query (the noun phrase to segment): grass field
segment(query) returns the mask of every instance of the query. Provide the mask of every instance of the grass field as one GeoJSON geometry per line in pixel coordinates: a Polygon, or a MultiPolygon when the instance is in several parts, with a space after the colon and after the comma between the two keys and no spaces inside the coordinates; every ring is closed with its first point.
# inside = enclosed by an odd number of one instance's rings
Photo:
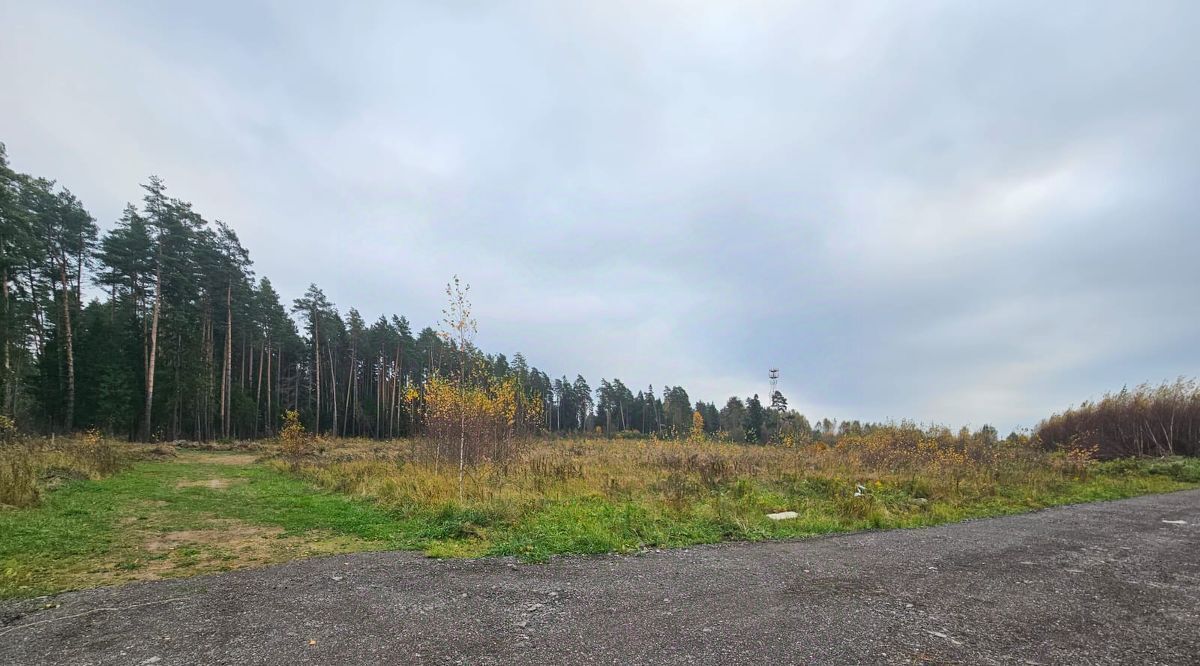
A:
{"type": "Polygon", "coordinates": [[[72,481],[48,494],[40,506],[0,512],[0,596],[31,596],[64,590],[136,580],[183,576],[283,561],[312,555],[405,546],[396,540],[410,531],[387,512],[362,502],[316,490],[309,485],[254,462],[254,454],[186,453],[167,461],[139,461],[107,479],[72,481]]]}
{"type": "MultiPolygon", "coordinates": [[[[63,480],[61,471],[49,474],[52,484],[32,507],[0,509],[0,597],[26,597],[79,588],[264,565],[314,555],[385,549],[415,549],[436,557],[511,555],[538,562],[553,554],[615,552],[732,540],[792,538],[849,530],[930,525],[973,517],[1007,514],[1057,504],[1110,499],[1200,486],[1200,460],[1184,459],[1097,462],[1017,448],[983,452],[876,446],[866,441],[831,447],[784,448],[661,441],[560,440],[537,442],[506,467],[482,465],[469,470],[463,503],[458,501],[457,470],[444,461],[432,462],[411,442],[324,441],[322,453],[299,460],[283,460],[271,450],[230,452],[160,450],[158,456],[146,456],[144,447],[117,447],[123,463],[103,473],[94,471],[63,480]],[[771,521],[767,512],[796,510],[796,520],[771,521]]],[[[51,458],[60,466],[68,457],[57,450],[51,458]]]]}

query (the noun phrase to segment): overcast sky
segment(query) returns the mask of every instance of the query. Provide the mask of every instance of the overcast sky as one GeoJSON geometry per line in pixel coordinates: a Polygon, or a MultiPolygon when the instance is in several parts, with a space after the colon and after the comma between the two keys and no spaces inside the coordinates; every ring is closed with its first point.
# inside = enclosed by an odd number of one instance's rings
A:
{"type": "Polygon", "coordinates": [[[1028,427],[1048,413],[1122,386],[1200,372],[1200,2],[673,2],[183,3],[72,3],[0,1],[0,136],[16,169],[57,179],[78,194],[106,229],[152,172],[207,217],[233,225],[256,264],[289,302],[316,281],[343,312],[405,314],[417,328],[435,323],[452,273],[471,283],[484,350],[525,356],[552,375],[619,378],[632,387],[683,385],[696,400],[767,392],[767,368],[780,367],[784,394],[809,416],[1028,427]]]}

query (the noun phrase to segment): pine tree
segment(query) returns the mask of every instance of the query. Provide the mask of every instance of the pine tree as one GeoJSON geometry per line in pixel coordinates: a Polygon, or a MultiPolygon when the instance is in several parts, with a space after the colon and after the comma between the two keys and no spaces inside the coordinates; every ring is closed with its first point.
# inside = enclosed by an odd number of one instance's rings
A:
{"type": "Polygon", "coordinates": [[[766,414],[757,394],[756,394],[746,401],[746,410],[745,431],[746,441],[750,443],[764,443],[766,440],[765,423],[766,425],[766,414]]]}
{"type": "Polygon", "coordinates": [[[329,316],[334,307],[329,302],[322,290],[314,284],[311,284],[303,297],[294,300],[293,310],[305,318],[311,341],[313,363],[309,370],[310,394],[315,396],[315,407],[313,411],[313,432],[319,435],[321,431],[321,333],[325,321],[329,316]]]}

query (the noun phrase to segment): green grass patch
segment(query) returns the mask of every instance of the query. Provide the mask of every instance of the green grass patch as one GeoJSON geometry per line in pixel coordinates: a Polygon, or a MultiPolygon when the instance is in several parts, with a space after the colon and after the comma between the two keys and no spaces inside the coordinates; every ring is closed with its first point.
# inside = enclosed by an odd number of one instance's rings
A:
{"type": "Polygon", "coordinates": [[[48,494],[38,507],[0,512],[0,597],[30,596],[145,577],[153,578],[196,573],[234,565],[276,562],[308,554],[403,547],[411,526],[371,503],[322,490],[260,464],[231,465],[181,461],[175,462],[140,462],[107,479],[73,481],[48,494]],[[225,479],[229,484],[218,488],[186,483],[225,479]],[[220,537],[223,533],[231,535],[226,544],[220,537]]]}
{"type": "Polygon", "coordinates": [[[866,529],[922,527],[972,518],[1012,514],[1055,505],[1115,499],[1200,486],[1200,459],[1126,460],[1095,464],[1082,476],[1039,474],[1021,481],[991,484],[978,478],[965,482],[892,474],[856,481],[853,473],[795,469],[773,474],[737,474],[718,479],[628,461],[580,463],[585,475],[552,481],[523,477],[519,471],[498,481],[483,474],[464,506],[457,503],[451,480],[423,478],[420,466],[388,462],[311,464],[299,467],[251,462],[243,454],[185,454],[173,460],[136,462],[108,478],[72,480],[47,493],[36,507],[0,511],[0,597],[23,597],[133,580],[168,578],[273,563],[307,556],[384,549],[417,549],[437,558],[512,555],[534,563],[559,554],[630,553],[638,550],[737,540],[787,539],[866,529]],[[771,521],[765,515],[782,509],[799,513],[794,520],[771,521]],[[424,501],[419,492],[442,493],[424,501]]]}
{"type": "Polygon", "coordinates": [[[362,460],[301,465],[294,473],[402,512],[410,529],[403,543],[437,557],[473,557],[483,555],[510,555],[537,563],[557,554],[631,553],[647,548],[675,547],[734,540],[747,541],[800,538],[831,533],[873,529],[922,527],[976,518],[1014,514],[1057,505],[1116,499],[1197,487],[1200,459],[1138,460],[1094,464],[1085,471],[1035,467],[1024,474],[993,483],[985,473],[968,478],[949,474],[935,477],[850,470],[847,476],[820,471],[734,476],[715,481],[684,471],[618,462],[609,451],[583,466],[585,476],[554,481],[518,471],[470,488],[465,507],[450,499],[422,504],[421,493],[454,496],[452,475],[409,463],[362,460]],[[766,514],[786,510],[798,512],[796,519],[773,522],[766,514]]]}

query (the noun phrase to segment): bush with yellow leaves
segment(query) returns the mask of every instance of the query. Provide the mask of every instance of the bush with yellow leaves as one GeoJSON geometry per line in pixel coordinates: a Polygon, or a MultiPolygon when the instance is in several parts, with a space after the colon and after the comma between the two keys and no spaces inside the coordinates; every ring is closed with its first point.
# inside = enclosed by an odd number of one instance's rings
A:
{"type": "Polygon", "coordinates": [[[440,465],[443,456],[458,458],[460,453],[464,465],[473,465],[483,462],[505,464],[516,457],[520,440],[528,433],[535,431],[542,418],[542,405],[540,401],[526,399],[516,379],[512,377],[502,379],[489,386],[461,385],[441,376],[435,376],[426,381],[423,392],[425,433],[433,444],[434,465],[440,465]]]}
{"type": "Polygon", "coordinates": [[[285,457],[295,460],[311,455],[314,451],[314,445],[312,439],[306,431],[296,410],[288,410],[284,414],[282,427],[279,432],[280,451],[285,457]]]}

